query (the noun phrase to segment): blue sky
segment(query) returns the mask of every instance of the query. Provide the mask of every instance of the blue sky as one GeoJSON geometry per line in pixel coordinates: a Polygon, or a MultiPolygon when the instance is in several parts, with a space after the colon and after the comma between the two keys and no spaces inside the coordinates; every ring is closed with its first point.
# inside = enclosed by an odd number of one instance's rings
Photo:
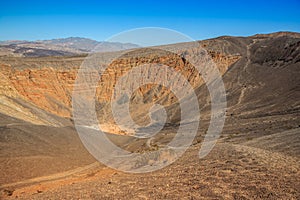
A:
{"type": "Polygon", "coordinates": [[[258,33],[266,33],[278,31],[291,31],[300,32],[300,0],[270,1],[260,1],[256,0],[252,1],[190,1],[186,0],[176,1],[111,1],[79,1],[53,0],[48,2],[28,0],[29,1],[1,1],[0,24],[0,40],[31,40],[61,38],[73,36],[85,37],[97,40],[104,40],[115,34],[130,29],[142,27],[162,27],[176,30],[190,36],[195,39],[201,39],[210,38],[222,35],[244,36],[251,35],[258,33]]]}

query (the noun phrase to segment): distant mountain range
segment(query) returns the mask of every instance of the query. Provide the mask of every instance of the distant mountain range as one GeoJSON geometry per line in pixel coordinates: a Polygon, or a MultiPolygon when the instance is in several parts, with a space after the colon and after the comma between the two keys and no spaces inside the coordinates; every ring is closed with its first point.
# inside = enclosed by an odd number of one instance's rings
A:
{"type": "Polygon", "coordinates": [[[65,38],[48,40],[27,41],[21,40],[0,41],[0,56],[6,56],[29,57],[56,56],[70,56],[89,53],[97,47],[97,52],[107,52],[116,51],[135,48],[139,47],[138,45],[130,43],[108,42],[101,42],[94,40],[86,38],[76,37],[65,38]]]}

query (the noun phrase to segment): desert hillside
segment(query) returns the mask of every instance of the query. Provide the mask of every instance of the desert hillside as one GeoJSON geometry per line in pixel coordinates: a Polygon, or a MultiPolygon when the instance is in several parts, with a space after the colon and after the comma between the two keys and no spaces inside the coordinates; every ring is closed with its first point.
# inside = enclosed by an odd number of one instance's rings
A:
{"type": "MultiPolygon", "coordinates": [[[[227,107],[225,124],[221,136],[212,152],[205,158],[199,159],[198,154],[201,143],[207,131],[211,115],[211,102],[207,88],[201,76],[185,58],[176,54],[162,52],[154,48],[135,49],[115,60],[107,67],[97,85],[96,94],[96,108],[99,122],[109,138],[117,145],[132,152],[146,152],[153,151],[165,146],[174,136],[180,122],[180,111],[177,98],[166,88],[155,85],[146,85],[140,88],[129,98],[131,115],[138,124],[147,124],[149,107],[156,103],[163,105],[168,115],[167,123],[161,131],[151,139],[135,137],[134,132],[126,132],[116,125],[113,118],[110,105],[112,99],[119,100],[123,97],[111,94],[118,79],[131,69],[145,63],[159,63],[172,67],[187,79],[195,91],[199,105],[201,119],[197,135],[188,151],[178,161],[163,169],[155,172],[142,174],[129,174],[110,169],[95,160],[83,146],[74,127],[72,116],[72,96],[75,82],[79,68],[86,57],[80,52],[73,52],[64,56],[54,55],[46,57],[18,56],[0,56],[0,187],[2,198],[41,199],[91,199],[109,198],[144,199],[178,199],[184,194],[187,199],[300,199],[299,181],[300,171],[300,33],[281,32],[269,34],[260,34],[249,37],[233,37],[227,36],[199,41],[200,46],[205,49],[216,65],[223,79],[226,91],[227,107]]],[[[184,43],[169,45],[173,48],[180,49],[181,45],[189,45],[184,43]]],[[[47,41],[53,45],[61,41],[47,41]]],[[[105,52],[110,56],[115,52],[105,52]]]]}

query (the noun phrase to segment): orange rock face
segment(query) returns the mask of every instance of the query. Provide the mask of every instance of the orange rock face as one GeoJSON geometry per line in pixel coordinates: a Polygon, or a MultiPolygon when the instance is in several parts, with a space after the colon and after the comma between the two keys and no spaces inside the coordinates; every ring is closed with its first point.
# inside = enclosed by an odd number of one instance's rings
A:
{"type": "MultiPolygon", "coordinates": [[[[36,105],[36,106],[53,114],[63,117],[71,117],[72,113],[71,108],[71,104],[73,87],[80,65],[84,58],[17,58],[7,59],[0,60],[1,80],[0,95],[18,98],[21,98],[36,105]]],[[[147,63],[160,63],[172,67],[183,75],[190,82],[193,87],[197,87],[203,83],[201,77],[191,64],[187,62],[178,55],[163,55],[159,56],[150,54],[140,57],[128,57],[120,58],[111,63],[110,65],[102,75],[97,90],[97,97],[100,103],[107,102],[112,98],[112,92],[117,80],[132,68],[147,63]]],[[[240,58],[237,56],[224,55],[216,52],[209,52],[220,71],[222,75],[232,63],[236,62],[240,58]]],[[[138,89],[137,94],[143,97],[150,91],[153,86],[149,84],[138,89]]],[[[169,93],[165,87],[157,94],[153,94],[150,98],[154,101],[169,93]]],[[[162,79],[166,77],[156,77],[162,79]]],[[[169,98],[173,98],[171,94],[169,98]]]]}

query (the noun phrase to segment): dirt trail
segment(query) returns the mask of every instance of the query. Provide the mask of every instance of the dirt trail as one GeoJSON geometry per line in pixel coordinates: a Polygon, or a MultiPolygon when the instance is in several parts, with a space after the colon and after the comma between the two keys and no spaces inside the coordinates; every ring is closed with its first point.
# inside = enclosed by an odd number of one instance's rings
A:
{"type": "MultiPolygon", "coordinates": [[[[252,43],[248,45],[247,46],[247,50],[246,57],[247,61],[243,69],[242,68],[242,72],[246,72],[246,70],[251,62],[250,56],[251,58],[251,52],[250,50],[252,46],[258,42],[258,40],[254,39],[252,43]]],[[[242,87],[241,92],[239,97],[238,102],[237,104],[241,104],[242,101],[245,95],[246,90],[250,88],[252,86],[244,86],[242,81],[240,79],[241,75],[240,77],[239,75],[238,82],[242,87]]]]}
{"type": "Polygon", "coordinates": [[[1,189],[13,187],[16,188],[21,187],[27,185],[35,184],[48,181],[52,181],[61,179],[66,178],[73,175],[78,174],[82,172],[101,167],[99,162],[96,162],[89,165],[64,172],[51,175],[47,176],[39,177],[22,181],[17,182],[8,184],[1,185],[0,188],[1,189]]]}

